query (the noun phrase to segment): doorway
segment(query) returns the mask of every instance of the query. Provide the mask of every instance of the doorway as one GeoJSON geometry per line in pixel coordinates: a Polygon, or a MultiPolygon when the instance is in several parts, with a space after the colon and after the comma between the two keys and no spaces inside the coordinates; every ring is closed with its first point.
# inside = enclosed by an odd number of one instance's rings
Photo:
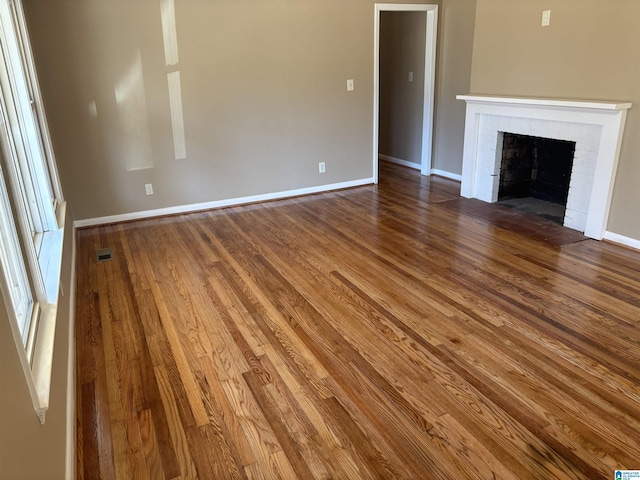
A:
{"type": "Polygon", "coordinates": [[[423,175],[430,175],[433,137],[434,98],[435,94],[435,71],[436,51],[437,21],[438,5],[401,4],[375,4],[374,36],[374,102],[373,137],[374,141],[373,150],[373,174],[374,182],[378,184],[378,167],[380,140],[380,87],[381,21],[383,12],[425,12],[426,18],[424,41],[424,72],[414,72],[410,71],[404,72],[407,82],[412,82],[415,76],[423,78],[423,106],[421,118],[421,140],[419,146],[419,164],[420,170],[423,175]]]}

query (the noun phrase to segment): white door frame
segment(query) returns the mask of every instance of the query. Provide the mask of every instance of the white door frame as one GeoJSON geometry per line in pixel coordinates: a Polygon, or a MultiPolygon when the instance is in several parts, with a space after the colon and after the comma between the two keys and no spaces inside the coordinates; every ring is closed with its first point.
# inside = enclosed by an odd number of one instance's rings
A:
{"type": "Polygon", "coordinates": [[[380,21],[382,11],[426,12],[425,59],[424,91],[423,126],[421,161],[421,173],[426,176],[431,174],[435,93],[436,48],[438,5],[426,4],[397,4],[375,3],[374,32],[374,84],[373,139],[373,173],[374,183],[378,184],[379,110],[379,85],[380,67],[379,63],[380,43],[380,21]]]}

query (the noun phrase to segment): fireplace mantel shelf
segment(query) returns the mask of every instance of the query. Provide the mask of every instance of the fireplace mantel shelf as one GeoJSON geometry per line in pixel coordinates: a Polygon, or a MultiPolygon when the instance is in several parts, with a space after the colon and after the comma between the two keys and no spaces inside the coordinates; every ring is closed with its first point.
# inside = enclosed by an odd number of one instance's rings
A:
{"type": "Polygon", "coordinates": [[[466,95],[457,95],[456,99],[476,103],[486,103],[520,105],[550,107],[583,109],[617,111],[630,109],[633,104],[626,102],[602,101],[570,99],[552,99],[529,97],[496,96],[492,95],[476,94],[468,94],[466,95]]]}

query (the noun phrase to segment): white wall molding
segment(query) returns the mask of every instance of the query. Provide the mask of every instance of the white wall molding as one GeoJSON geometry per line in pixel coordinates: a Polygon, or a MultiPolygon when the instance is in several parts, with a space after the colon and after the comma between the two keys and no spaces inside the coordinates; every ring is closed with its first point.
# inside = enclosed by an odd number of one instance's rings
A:
{"type": "Polygon", "coordinates": [[[611,242],[633,248],[640,251],[640,240],[618,234],[608,231],[606,231],[603,238],[611,242]]]}
{"type": "MultiPolygon", "coordinates": [[[[379,159],[410,168],[418,170],[422,169],[420,164],[411,162],[382,154],[378,154],[379,159]]],[[[432,169],[430,174],[439,176],[453,180],[460,181],[462,180],[462,175],[453,173],[438,169],[432,169]]]]}
{"type": "Polygon", "coordinates": [[[66,405],[66,445],[65,476],[66,480],[72,480],[76,478],[76,420],[75,416],[76,412],[76,371],[75,367],[76,359],[75,322],[76,292],[76,230],[74,226],[72,229],[72,259],[69,298],[69,303],[70,307],[69,318],[68,348],[67,361],[67,382],[66,405]]]}
{"type": "Polygon", "coordinates": [[[569,100],[503,97],[483,95],[457,95],[458,99],[466,101],[466,113],[461,196],[492,202],[496,200],[500,166],[497,149],[502,132],[506,132],[572,141],[576,142],[576,153],[564,225],[584,232],[586,236],[598,239],[603,238],[608,220],[613,189],[627,112],[632,103],[618,102],[602,102],[587,100],[569,100]]]}
{"type": "Polygon", "coordinates": [[[432,174],[453,180],[460,181],[462,180],[462,175],[453,173],[438,169],[432,169],[431,172],[432,174]]]}
{"type": "Polygon", "coordinates": [[[379,154],[378,156],[380,160],[382,160],[397,164],[414,169],[421,170],[421,165],[418,163],[416,163],[390,156],[379,154]]]}
{"type": "Polygon", "coordinates": [[[244,197],[170,207],[144,211],[79,220],[74,222],[74,227],[78,228],[150,218],[154,217],[194,212],[219,208],[262,202],[337,190],[373,184],[374,178],[365,178],[356,180],[278,192],[244,197]]]}

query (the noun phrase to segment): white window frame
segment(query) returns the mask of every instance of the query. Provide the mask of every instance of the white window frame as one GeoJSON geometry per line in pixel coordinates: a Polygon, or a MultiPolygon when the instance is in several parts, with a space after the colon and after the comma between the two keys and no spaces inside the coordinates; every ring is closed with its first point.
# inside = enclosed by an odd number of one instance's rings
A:
{"type": "Polygon", "coordinates": [[[0,174],[0,270],[2,274],[2,289],[5,301],[9,300],[12,310],[12,315],[22,343],[27,346],[32,314],[37,307],[34,302],[24,260],[21,252],[20,243],[13,219],[11,215],[11,207],[3,176],[0,174]]]}
{"type": "Polygon", "coordinates": [[[54,338],[61,265],[65,211],[66,207],[63,197],[32,56],[21,0],[0,0],[0,226],[2,230],[0,241],[0,284],[18,353],[36,412],[42,423],[48,408],[54,338]]]}
{"type": "Polygon", "coordinates": [[[58,225],[55,213],[55,204],[54,189],[48,172],[49,168],[40,132],[41,129],[35,107],[36,100],[32,94],[38,87],[29,74],[34,70],[27,66],[33,63],[24,47],[25,43],[22,38],[25,32],[26,26],[20,27],[17,8],[13,8],[10,2],[3,0],[0,4],[0,42],[4,67],[1,72],[2,88],[6,111],[11,125],[17,152],[22,166],[20,173],[25,177],[24,182],[28,191],[29,207],[38,233],[57,229],[58,225]]]}

